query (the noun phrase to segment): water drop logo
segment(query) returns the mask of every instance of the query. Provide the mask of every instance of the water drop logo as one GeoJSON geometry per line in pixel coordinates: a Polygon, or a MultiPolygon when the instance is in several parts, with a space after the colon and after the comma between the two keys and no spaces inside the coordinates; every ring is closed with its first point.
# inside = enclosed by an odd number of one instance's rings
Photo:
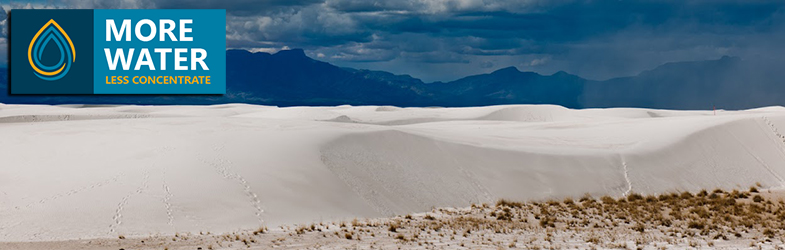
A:
{"type": "MultiPolygon", "coordinates": [[[[59,24],[51,18],[35,35],[31,41],[28,48],[28,60],[35,74],[41,79],[51,81],[57,80],[65,76],[71,67],[71,64],[75,62],[76,57],[74,45],[67,33],[62,28],[59,24]],[[41,61],[43,60],[45,49],[50,42],[54,42],[59,52],[59,62],[53,65],[44,65],[41,61]]],[[[52,53],[52,51],[47,51],[47,53],[52,53]]]]}

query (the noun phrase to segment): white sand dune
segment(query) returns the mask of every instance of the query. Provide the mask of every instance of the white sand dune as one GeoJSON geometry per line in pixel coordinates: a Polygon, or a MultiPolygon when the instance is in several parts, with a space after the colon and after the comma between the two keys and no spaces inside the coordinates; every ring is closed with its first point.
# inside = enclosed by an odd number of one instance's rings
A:
{"type": "Polygon", "coordinates": [[[499,106],[468,108],[402,108],[382,106],[297,107],[285,108],[234,104],[209,106],[76,106],[0,105],[0,241],[41,241],[210,231],[216,233],[259,227],[422,212],[441,206],[467,206],[472,203],[491,202],[501,198],[521,200],[574,197],[585,194],[618,196],[631,192],[650,194],[679,190],[694,191],[704,188],[746,188],[758,182],[766,188],[785,188],[785,137],[777,130],[785,128],[785,107],[772,107],[742,111],[686,111],[635,109],[600,109],[572,110],[557,106],[499,106]]]}

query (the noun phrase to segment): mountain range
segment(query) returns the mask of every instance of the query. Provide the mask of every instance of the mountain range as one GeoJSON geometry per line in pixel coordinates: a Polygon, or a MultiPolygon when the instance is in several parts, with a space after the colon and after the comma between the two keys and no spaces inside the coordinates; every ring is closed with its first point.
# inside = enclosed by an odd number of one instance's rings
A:
{"type": "Polygon", "coordinates": [[[522,72],[514,67],[502,68],[491,73],[470,76],[450,82],[426,82],[408,75],[396,75],[388,72],[347,68],[340,67],[310,58],[300,49],[278,51],[274,54],[241,50],[227,50],[227,95],[136,95],[92,96],[88,95],[32,96],[8,96],[7,69],[0,69],[0,103],[61,104],[184,104],[244,103],[285,106],[366,105],[422,106],[447,106],[452,107],[509,104],[555,104],[571,108],[626,107],[681,109],[710,109],[714,107],[726,109],[740,109],[774,105],[785,105],[785,72],[773,66],[728,56],[715,60],[667,63],[634,76],[622,77],[601,81],[589,80],[561,71],[551,75],[544,75],[533,72],[522,72]]]}

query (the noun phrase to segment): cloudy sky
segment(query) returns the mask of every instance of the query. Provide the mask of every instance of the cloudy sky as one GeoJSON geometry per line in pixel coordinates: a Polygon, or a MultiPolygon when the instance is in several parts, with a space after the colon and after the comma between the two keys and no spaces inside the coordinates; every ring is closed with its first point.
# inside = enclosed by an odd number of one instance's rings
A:
{"type": "Polygon", "coordinates": [[[785,54],[785,3],[781,1],[712,0],[645,1],[437,0],[228,0],[214,1],[192,0],[147,0],[93,1],[65,0],[64,1],[0,2],[4,9],[53,7],[60,8],[214,8],[227,10],[227,47],[272,52],[287,48],[303,48],[309,56],[341,66],[388,71],[399,74],[409,74],[427,81],[448,81],[472,74],[487,73],[500,68],[515,66],[520,70],[551,74],[561,70],[587,78],[601,80],[614,77],[633,75],[666,62],[715,59],[725,55],[738,56],[746,60],[762,60],[776,62],[785,54]]]}

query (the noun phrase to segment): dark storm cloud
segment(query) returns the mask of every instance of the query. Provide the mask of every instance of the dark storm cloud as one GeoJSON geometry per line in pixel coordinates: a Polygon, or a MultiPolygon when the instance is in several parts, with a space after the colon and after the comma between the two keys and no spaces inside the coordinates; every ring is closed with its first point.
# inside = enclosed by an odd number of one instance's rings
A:
{"type": "Polygon", "coordinates": [[[202,9],[225,9],[233,15],[237,15],[241,16],[248,15],[257,15],[265,13],[272,13],[276,11],[288,11],[295,10],[301,7],[319,3],[321,3],[321,0],[243,0],[221,1],[186,0],[170,0],[166,1],[154,1],[156,8],[162,8],[166,9],[171,8],[176,9],[185,6],[189,8],[202,9]]]}
{"type": "Polygon", "coordinates": [[[344,66],[379,69],[400,73],[412,73],[427,80],[448,80],[469,74],[484,73],[497,68],[511,66],[543,73],[551,73],[562,70],[595,79],[634,74],[669,61],[715,59],[727,54],[746,58],[774,58],[785,53],[785,5],[780,1],[707,0],[703,1],[649,1],[441,0],[266,0],[209,1],[191,0],[155,0],[94,1],[68,0],[61,5],[83,8],[219,8],[227,10],[227,42],[229,47],[273,51],[283,48],[305,48],[309,56],[344,66]]]}
{"type": "Polygon", "coordinates": [[[295,10],[301,7],[320,3],[324,0],[242,0],[220,1],[186,0],[125,0],[115,1],[93,0],[62,0],[64,6],[83,8],[136,8],[159,9],[226,9],[228,13],[239,16],[246,15],[256,15],[267,14],[278,11],[288,11],[295,10]]]}

